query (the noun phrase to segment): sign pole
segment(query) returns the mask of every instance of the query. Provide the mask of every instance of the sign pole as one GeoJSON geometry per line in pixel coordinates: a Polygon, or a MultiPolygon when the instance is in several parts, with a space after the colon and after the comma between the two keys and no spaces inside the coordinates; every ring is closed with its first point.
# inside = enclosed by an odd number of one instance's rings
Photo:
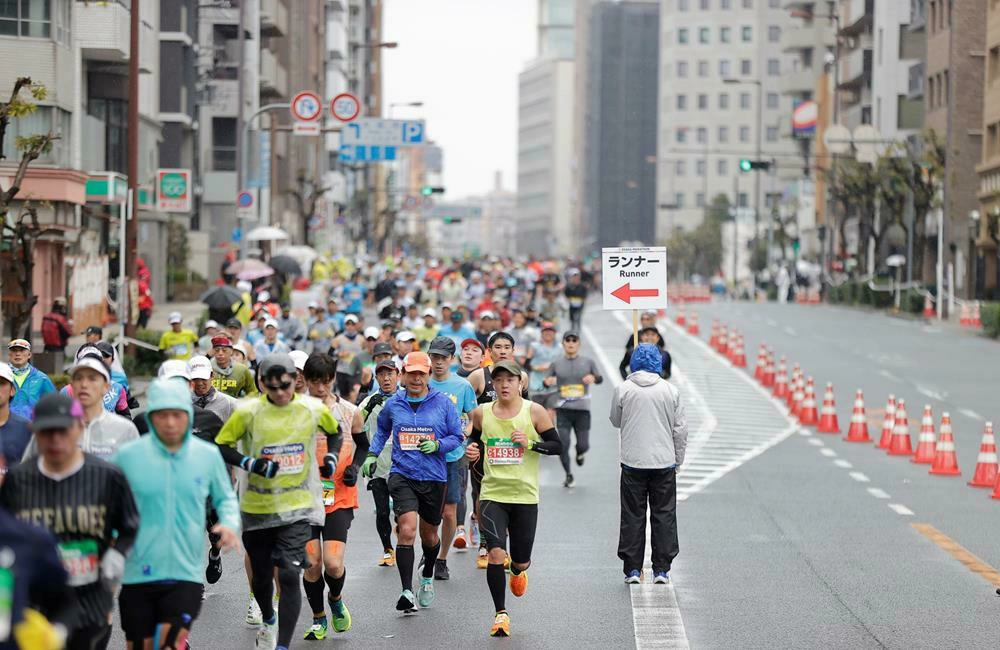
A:
{"type": "Polygon", "coordinates": [[[639,317],[639,312],[636,308],[632,310],[633,338],[633,349],[637,349],[638,345],[639,317]]]}

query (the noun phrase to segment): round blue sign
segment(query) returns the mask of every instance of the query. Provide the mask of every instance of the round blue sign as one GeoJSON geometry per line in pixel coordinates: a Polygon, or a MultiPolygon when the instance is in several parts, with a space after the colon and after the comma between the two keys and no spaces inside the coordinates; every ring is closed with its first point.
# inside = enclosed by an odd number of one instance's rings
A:
{"type": "Polygon", "coordinates": [[[237,205],[242,208],[250,208],[253,204],[253,196],[248,192],[241,192],[238,196],[237,201],[237,205]]]}

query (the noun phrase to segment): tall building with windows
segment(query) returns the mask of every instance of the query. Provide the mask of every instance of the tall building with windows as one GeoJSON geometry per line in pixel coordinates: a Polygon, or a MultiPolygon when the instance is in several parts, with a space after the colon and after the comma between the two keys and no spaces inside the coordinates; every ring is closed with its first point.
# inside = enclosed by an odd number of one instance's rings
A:
{"type": "Polygon", "coordinates": [[[1000,0],[988,0],[987,5],[984,81],[983,100],[983,138],[981,164],[977,167],[979,183],[978,191],[979,215],[975,236],[974,295],[978,300],[992,295],[995,299],[1000,281],[1000,264],[998,258],[998,239],[1000,235],[1000,0]]]}
{"type": "Polygon", "coordinates": [[[781,192],[784,180],[798,176],[802,166],[788,163],[795,149],[790,137],[791,97],[784,94],[784,76],[792,71],[793,56],[782,47],[782,35],[794,22],[783,0],[660,0],[660,28],[659,121],[657,169],[657,239],[664,242],[675,228],[691,229],[702,221],[705,207],[716,195],[725,194],[744,208],[753,208],[758,201],[762,213],[761,224],[766,224],[769,206],[781,192]],[[769,173],[740,174],[739,160],[755,157],[759,138],[761,158],[778,162],[769,173]]]}

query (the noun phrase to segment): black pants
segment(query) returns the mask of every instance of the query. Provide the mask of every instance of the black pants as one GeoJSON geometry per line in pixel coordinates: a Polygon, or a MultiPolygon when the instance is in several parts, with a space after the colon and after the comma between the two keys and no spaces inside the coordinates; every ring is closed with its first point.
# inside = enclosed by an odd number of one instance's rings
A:
{"type": "Polygon", "coordinates": [[[571,329],[574,331],[579,332],[582,324],[582,315],[584,307],[570,307],[569,312],[571,324],[571,329]]]}
{"type": "Polygon", "coordinates": [[[94,625],[76,629],[70,633],[66,643],[66,650],[103,650],[107,648],[110,640],[112,629],[110,624],[104,625],[94,625]]]}
{"type": "Polygon", "coordinates": [[[648,502],[651,529],[652,565],[654,571],[669,571],[673,560],[679,552],[676,516],[676,473],[674,469],[636,469],[622,466],[620,487],[621,505],[620,534],[618,556],[623,562],[623,570],[626,575],[633,570],[642,570],[645,550],[647,507],[648,502]]]}
{"type": "Polygon", "coordinates": [[[383,550],[387,551],[393,548],[391,537],[392,527],[392,523],[390,517],[390,496],[386,478],[374,478],[369,480],[368,484],[368,488],[372,493],[376,511],[376,528],[383,546],[383,550]]]}
{"type": "Polygon", "coordinates": [[[577,441],[576,450],[578,454],[585,454],[589,449],[589,437],[591,425],[591,414],[589,410],[566,409],[560,408],[556,410],[558,431],[562,444],[562,449],[560,453],[560,459],[564,470],[567,474],[571,474],[570,453],[572,435],[575,431],[577,441]]]}

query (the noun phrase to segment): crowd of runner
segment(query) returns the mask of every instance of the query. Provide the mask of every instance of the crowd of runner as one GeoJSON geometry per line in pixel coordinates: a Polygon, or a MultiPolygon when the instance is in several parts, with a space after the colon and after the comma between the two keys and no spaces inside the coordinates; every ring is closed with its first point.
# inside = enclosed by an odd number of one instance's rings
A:
{"type": "MultiPolygon", "coordinates": [[[[371,493],[381,548],[372,549],[372,563],[397,568],[401,588],[394,609],[408,613],[434,604],[434,580],[449,580],[448,551],[474,548],[494,603],[493,637],[511,634],[504,594],[525,595],[537,518],[540,456],[559,456],[568,489],[576,483],[571,468],[584,465],[590,432],[590,387],[604,380],[593,360],[580,353],[584,302],[597,281],[587,264],[495,260],[452,265],[397,260],[315,269],[309,292],[283,292],[284,302],[242,283],[237,288],[245,297],[225,320],[208,320],[200,334],[184,327],[180,313],[171,314],[160,344],[165,359],[147,391],[145,411],[140,414],[116,350],[95,327],[71,360],[68,384],[58,391],[50,378],[31,364],[32,344],[23,338],[9,341],[7,362],[0,369],[0,648],[105,648],[110,637],[115,595],[128,649],[183,648],[201,606],[205,585],[221,580],[223,550],[242,548],[249,592],[246,623],[257,628],[257,648],[289,648],[295,636],[314,641],[352,628],[345,550],[361,487],[371,493]],[[307,629],[296,631],[304,593],[313,620],[307,629]]],[[[646,317],[641,341],[664,346],[653,318],[646,317]]],[[[670,356],[663,350],[663,376],[669,376],[670,356]]]]}

